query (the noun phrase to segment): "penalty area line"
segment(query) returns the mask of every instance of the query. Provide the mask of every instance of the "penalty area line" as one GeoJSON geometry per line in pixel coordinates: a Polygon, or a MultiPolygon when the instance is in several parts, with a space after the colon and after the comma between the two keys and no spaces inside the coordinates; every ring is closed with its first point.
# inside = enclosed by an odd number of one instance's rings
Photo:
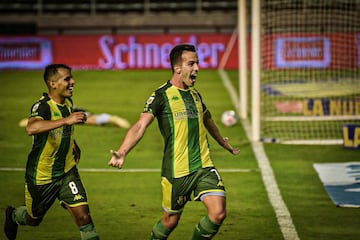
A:
{"type": "MultiPolygon", "coordinates": [[[[289,211],[282,197],[280,190],[276,181],[275,175],[271,166],[270,161],[267,156],[261,142],[257,142],[251,141],[252,148],[259,166],[263,182],[265,186],[268,196],[271,205],[275,212],[280,229],[285,240],[298,240],[300,239],[297,232],[289,211]]],[[[230,79],[226,73],[223,69],[218,69],[219,73],[224,85],[228,92],[233,104],[236,109],[241,109],[236,100],[240,98],[238,97],[235,89],[231,83],[230,79]]],[[[248,120],[243,120],[242,124],[249,140],[251,140],[251,126],[248,120]]]]}
{"type": "MultiPolygon", "coordinates": [[[[160,169],[146,168],[126,168],[122,169],[110,168],[79,168],[80,173],[81,172],[115,172],[136,173],[160,173],[160,169]]],[[[235,168],[233,169],[219,169],[219,172],[230,173],[240,173],[257,172],[260,170],[256,169],[241,169],[235,168]]],[[[2,167],[1,169],[0,167],[0,171],[7,172],[21,172],[25,171],[25,168],[14,168],[2,167]]]]}

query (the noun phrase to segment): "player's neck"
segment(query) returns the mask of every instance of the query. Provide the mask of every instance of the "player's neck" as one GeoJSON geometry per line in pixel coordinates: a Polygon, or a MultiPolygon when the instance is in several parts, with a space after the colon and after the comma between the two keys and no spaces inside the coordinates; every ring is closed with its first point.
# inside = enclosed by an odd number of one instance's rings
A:
{"type": "Polygon", "coordinates": [[[49,93],[48,95],[51,99],[57,103],[62,105],[63,104],[65,103],[65,98],[61,96],[57,95],[53,93],[49,93]]]}
{"type": "Polygon", "coordinates": [[[184,83],[179,77],[173,77],[170,81],[171,84],[176,87],[180,89],[187,90],[189,87],[185,84],[184,83]]]}

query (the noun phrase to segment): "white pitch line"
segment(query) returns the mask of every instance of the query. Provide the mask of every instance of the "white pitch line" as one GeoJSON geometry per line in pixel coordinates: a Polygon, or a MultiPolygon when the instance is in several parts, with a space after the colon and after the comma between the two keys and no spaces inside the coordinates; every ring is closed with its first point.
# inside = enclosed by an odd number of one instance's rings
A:
{"type": "MultiPolygon", "coordinates": [[[[150,173],[154,172],[159,173],[161,169],[143,168],[131,168],[127,169],[127,168],[122,169],[110,168],[79,168],[80,173],[81,172],[112,172],[141,173],[150,173]]],[[[240,173],[255,172],[260,171],[257,169],[219,169],[219,172],[234,173],[240,173]]],[[[0,167],[0,171],[9,172],[21,172],[25,171],[25,168],[16,168],[2,167],[1,169],[0,167]]]]}
{"type": "MultiPolygon", "coordinates": [[[[289,211],[283,199],[282,198],[281,193],[276,181],[270,162],[266,154],[261,142],[257,142],[251,141],[252,148],[259,166],[264,184],[271,204],[275,212],[279,226],[285,240],[298,240],[300,239],[297,233],[296,229],[294,225],[289,211]]],[[[219,73],[224,85],[228,91],[229,94],[233,102],[235,108],[239,110],[238,105],[234,100],[239,98],[236,96],[231,96],[237,93],[236,92],[233,86],[229,86],[230,79],[229,79],[227,74],[224,74],[224,72],[219,70],[219,73]]],[[[250,124],[247,120],[243,120],[242,124],[246,132],[248,139],[251,140],[251,129],[250,124]]]]}

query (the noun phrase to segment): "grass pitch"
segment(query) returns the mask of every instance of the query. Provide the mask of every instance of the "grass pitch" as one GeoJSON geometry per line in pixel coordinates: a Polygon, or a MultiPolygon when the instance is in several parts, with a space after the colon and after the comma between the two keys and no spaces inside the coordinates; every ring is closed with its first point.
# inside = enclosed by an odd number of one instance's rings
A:
{"type": "MultiPolygon", "coordinates": [[[[91,212],[101,239],[149,239],[152,226],[162,215],[161,205],[160,170],[163,142],[155,121],[149,128],[144,137],[128,156],[123,170],[106,172],[113,169],[106,166],[110,158],[109,150],[118,148],[126,132],[125,130],[111,126],[96,127],[80,125],[76,127],[76,138],[82,150],[82,157],[79,167],[83,181],[87,189],[91,212]],[[147,172],[126,172],[125,169],[152,169],[147,172]],[[99,169],[103,171],[89,171],[89,169],[99,169]]],[[[335,207],[328,196],[312,166],[316,162],[332,162],[357,161],[360,156],[359,151],[346,150],[339,146],[291,146],[271,144],[265,144],[265,148],[270,160],[284,200],[288,207],[299,235],[300,239],[355,239],[360,235],[358,209],[340,208],[335,207]]],[[[223,178],[227,189],[227,200],[228,216],[215,239],[223,240],[238,239],[283,239],[274,211],[270,205],[252,149],[240,124],[230,128],[223,127],[219,122],[219,126],[224,135],[229,137],[232,144],[241,148],[240,156],[232,156],[220,147],[211,138],[210,142],[215,163],[223,178]],[[230,172],[229,169],[241,169],[246,171],[230,172]]],[[[20,206],[24,201],[24,171],[27,155],[31,146],[31,137],[26,136],[24,128],[17,127],[19,120],[27,116],[33,103],[47,90],[40,71],[0,71],[0,83],[2,87],[0,114],[1,123],[0,144],[1,159],[0,164],[0,178],[2,185],[0,189],[0,226],[4,224],[4,210],[7,205],[20,206]],[[3,168],[15,168],[19,170],[7,170],[3,168]]],[[[85,108],[94,113],[101,113],[105,112],[119,115],[134,123],[142,110],[145,102],[155,88],[170,78],[170,71],[73,71],[76,83],[73,100],[77,106],[85,108]]],[[[68,213],[55,203],[39,227],[19,227],[18,239],[79,239],[79,232],[68,213]]],[[[216,71],[201,71],[196,86],[215,119],[219,119],[223,111],[233,108],[229,97],[216,71]]],[[[195,225],[207,211],[200,202],[188,202],[179,225],[168,239],[175,240],[190,239],[195,225]]],[[[236,72],[231,72],[230,76],[236,80],[236,72]]],[[[4,234],[0,232],[0,239],[5,239],[4,234]]]]}

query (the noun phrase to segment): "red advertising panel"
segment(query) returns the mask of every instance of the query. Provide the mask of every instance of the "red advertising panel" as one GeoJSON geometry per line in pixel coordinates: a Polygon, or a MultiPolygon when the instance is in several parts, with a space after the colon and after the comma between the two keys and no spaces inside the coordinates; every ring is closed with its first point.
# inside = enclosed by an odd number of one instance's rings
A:
{"type": "Polygon", "coordinates": [[[0,69],[13,68],[21,68],[34,69],[41,68],[46,65],[52,62],[52,53],[53,49],[50,40],[41,38],[31,37],[24,38],[0,38],[0,69]]]}
{"type": "MultiPolygon", "coordinates": [[[[237,44],[230,49],[226,50],[231,34],[169,34],[165,35],[149,34],[140,34],[138,35],[57,35],[33,37],[0,37],[0,69],[40,69],[50,63],[65,63],[76,69],[166,69],[170,67],[168,56],[171,49],[176,45],[182,43],[188,43],[196,45],[201,69],[217,69],[227,50],[230,53],[224,67],[228,69],[238,69],[238,48],[237,44]]],[[[328,69],[355,69],[360,67],[360,34],[353,33],[315,34],[270,34],[262,37],[262,57],[263,69],[298,69],[305,68],[328,69]]],[[[250,38],[248,46],[252,46],[250,38]]],[[[250,68],[250,54],[248,54],[250,68]]]]}
{"type": "MultiPolygon", "coordinates": [[[[18,37],[0,38],[0,69],[9,68],[41,68],[50,62],[65,63],[76,69],[160,69],[164,68],[168,69],[170,65],[168,57],[171,49],[176,45],[182,43],[189,43],[196,46],[199,58],[200,68],[207,69],[216,69],[225,51],[230,35],[223,34],[177,35],[148,35],[92,35],[86,36],[82,35],[78,36],[46,36],[31,38],[33,42],[26,38],[18,37]],[[25,59],[23,58],[19,62],[20,54],[12,54],[5,53],[10,51],[15,52],[21,50],[25,45],[32,46],[34,53],[32,58],[25,59]],[[51,49],[40,48],[46,43],[51,43],[51,49]],[[45,54],[42,51],[46,51],[47,58],[45,60],[37,55],[45,54]],[[29,63],[35,61],[39,64],[28,67],[29,63]],[[22,46],[17,46],[16,42],[21,42],[22,46]]],[[[230,60],[225,67],[229,68],[237,68],[237,51],[233,51],[230,55],[230,60]]]]}

